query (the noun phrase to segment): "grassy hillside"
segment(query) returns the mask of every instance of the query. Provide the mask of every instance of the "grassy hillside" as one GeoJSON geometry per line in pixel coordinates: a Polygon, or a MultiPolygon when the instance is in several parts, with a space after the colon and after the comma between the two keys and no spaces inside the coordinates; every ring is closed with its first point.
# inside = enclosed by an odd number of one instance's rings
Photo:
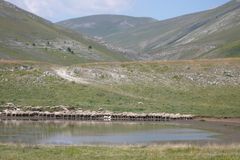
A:
{"type": "MultiPolygon", "coordinates": [[[[239,37],[237,33],[239,33],[239,24],[240,20],[238,15],[240,14],[240,2],[234,0],[222,6],[212,10],[202,12],[179,17],[139,27],[135,29],[131,29],[125,32],[117,33],[113,35],[106,37],[106,40],[114,44],[123,48],[131,49],[135,50],[136,54],[140,52],[140,58],[141,56],[145,59],[188,59],[201,58],[204,53],[204,57],[212,57],[213,53],[215,57],[224,57],[224,54],[217,52],[217,49],[223,45],[239,40],[239,37]]],[[[135,58],[138,58],[139,53],[135,58]]]]}
{"type": "Polygon", "coordinates": [[[32,60],[52,63],[63,64],[71,64],[84,62],[101,61],[106,61],[127,60],[119,54],[111,52],[103,46],[75,32],[67,30],[55,25],[50,22],[30,13],[23,10],[9,3],[4,1],[0,1],[0,58],[3,59],[9,59],[32,60]],[[91,46],[91,49],[88,47],[91,46]]]}
{"type": "Polygon", "coordinates": [[[64,67],[32,63],[20,62],[1,62],[0,75],[0,102],[3,104],[9,102],[21,105],[45,106],[68,105],[73,107],[94,110],[101,108],[108,110],[119,112],[129,111],[132,112],[165,112],[191,114],[202,116],[225,117],[239,117],[240,113],[239,103],[240,104],[239,96],[240,92],[240,59],[223,59],[221,60],[185,61],[155,62],[102,63],[96,63],[77,65],[69,67],[64,67]],[[29,69],[25,69],[20,66],[32,66],[33,68],[29,69]],[[66,78],[63,74],[59,74],[59,70],[67,74],[66,78]]]}
{"type": "Polygon", "coordinates": [[[209,58],[240,57],[239,43],[240,19],[238,15],[240,14],[240,1],[233,0],[228,3],[215,9],[183,16],[163,21],[159,21],[149,18],[140,18],[117,15],[99,15],[80,18],[59,22],[58,24],[77,31],[68,30],[61,27],[16,7],[13,5],[4,1],[0,1],[0,35],[0,58],[7,59],[32,60],[66,65],[86,62],[107,61],[125,61],[129,59],[134,60],[154,60],[159,59],[163,60],[176,59],[194,59],[209,58]],[[79,31],[92,36],[99,36],[104,39],[92,39],[79,34],[79,31]]]}
{"type": "MultiPolygon", "coordinates": [[[[45,106],[68,105],[73,107],[94,110],[101,108],[118,112],[130,111],[135,112],[166,112],[219,117],[239,117],[240,113],[239,103],[240,83],[240,58],[230,59],[223,59],[184,61],[119,62],[128,60],[120,54],[110,51],[103,46],[72,31],[66,30],[30,13],[26,12],[7,2],[0,1],[0,59],[0,104],[11,102],[19,105],[28,106],[45,106]],[[120,61],[118,62],[105,62],[107,61],[120,61]],[[62,65],[69,65],[67,68],[62,65]]],[[[150,53],[137,54],[138,59],[157,59],[161,57],[165,59],[176,59],[230,57],[239,57],[239,45],[238,34],[233,34],[240,30],[234,25],[227,30],[225,24],[231,24],[239,18],[235,16],[239,11],[238,1],[233,1],[217,9],[148,25],[158,27],[167,35],[161,34],[168,43],[167,37],[172,35],[171,43],[167,44],[163,54],[150,53]],[[225,43],[219,42],[218,48],[206,49],[203,43],[205,30],[200,28],[209,26],[210,22],[192,29],[192,22],[197,16],[200,23],[207,16],[212,25],[219,22],[219,19],[225,17],[217,31],[212,33],[205,41],[210,46],[214,40],[221,38],[225,43]],[[186,29],[191,28],[191,33],[179,37],[178,32],[185,33],[180,31],[182,26],[186,29]],[[187,36],[194,37],[201,37],[185,44],[187,36]],[[220,26],[224,26],[221,32],[226,34],[218,34],[220,26]],[[168,53],[173,47],[176,53],[172,54],[168,53]],[[178,38],[174,40],[173,31],[178,38]],[[216,15],[214,23],[211,21],[216,15]],[[181,27],[176,30],[176,26],[181,27]]],[[[144,30],[153,36],[157,35],[154,29],[144,30]]],[[[142,38],[149,42],[151,41],[144,36],[142,38]]],[[[130,43],[130,36],[126,41],[130,43]]]]}
{"type": "Polygon", "coordinates": [[[158,21],[152,18],[139,17],[134,17],[119,15],[92,15],[94,16],[89,16],[85,17],[72,19],[59,22],[57,24],[64,27],[72,29],[81,33],[84,33],[90,36],[94,36],[103,37],[119,32],[128,30],[128,29],[137,27],[143,25],[152,23],[158,21]]]}
{"type": "Polygon", "coordinates": [[[130,49],[134,49],[138,53],[145,59],[192,59],[197,58],[208,57],[213,57],[211,56],[214,52],[214,57],[226,57],[222,52],[216,52],[223,45],[229,45],[232,43],[234,43],[240,39],[239,34],[239,24],[240,20],[238,15],[240,14],[240,2],[234,0],[226,4],[215,9],[198,13],[183,16],[163,21],[157,22],[153,24],[138,27],[138,28],[129,30],[126,32],[117,33],[106,38],[107,40],[115,45],[125,48],[130,49]]]}
{"type": "Polygon", "coordinates": [[[240,2],[236,0],[232,0],[226,4],[217,8],[210,10],[178,17],[171,19],[149,23],[144,22],[140,25],[136,25],[135,27],[131,27],[125,30],[117,30],[113,32],[111,29],[116,29],[116,26],[111,25],[103,19],[94,17],[88,17],[66,21],[61,24],[72,29],[85,32],[93,36],[101,36],[112,48],[116,48],[123,51],[125,53],[132,59],[142,60],[164,59],[189,59],[229,57],[239,57],[239,49],[236,48],[234,44],[239,43],[240,35],[239,37],[240,28],[239,24],[240,20],[239,16],[240,12],[240,2]],[[86,23],[94,25],[86,29],[81,29],[81,23],[86,23]],[[105,27],[111,34],[101,30],[105,27]],[[232,49],[234,50],[234,54],[232,54],[232,49]],[[228,50],[224,50],[227,46],[228,50]],[[233,49],[229,48],[233,46],[233,49]]]}

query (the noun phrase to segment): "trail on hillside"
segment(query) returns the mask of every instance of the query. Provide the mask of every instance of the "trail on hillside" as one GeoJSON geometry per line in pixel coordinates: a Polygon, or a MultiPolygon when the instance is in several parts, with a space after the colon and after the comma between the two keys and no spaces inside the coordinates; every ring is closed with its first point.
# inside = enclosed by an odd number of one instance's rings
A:
{"type": "Polygon", "coordinates": [[[72,73],[65,68],[54,68],[54,70],[58,76],[66,80],[74,82],[81,84],[89,84],[89,82],[88,82],[82,78],[80,77],[76,77],[72,75],[72,73]]]}
{"type": "Polygon", "coordinates": [[[154,101],[153,99],[145,98],[147,97],[137,96],[137,95],[122,91],[123,90],[118,90],[115,88],[113,89],[110,87],[109,86],[107,87],[103,85],[97,85],[97,82],[93,83],[91,83],[92,81],[85,78],[79,77],[74,76],[73,72],[63,67],[59,67],[61,68],[52,68],[57,75],[58,76],[68,81],[73,82],[80,84],[91,84],[91,85],[96,87],[102,90],[124,96],[129,97],[135,98],[136,99],[149,100],[154,101]]]}

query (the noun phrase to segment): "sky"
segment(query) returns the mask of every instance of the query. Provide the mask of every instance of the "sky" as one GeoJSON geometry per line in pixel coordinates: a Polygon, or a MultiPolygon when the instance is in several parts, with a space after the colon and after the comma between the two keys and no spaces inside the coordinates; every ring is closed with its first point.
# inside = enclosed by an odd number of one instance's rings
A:
{"type": "Polygon", "coordinates": [[[53,22],[57,22],[63,20],[91,15],[100,14],[116,14],[133,16],[140,17],[151,17],[160,20],[162,20],[186,14],[211,9],[226,3],[231,0],[6,0],[26,10],[53,22]]]}

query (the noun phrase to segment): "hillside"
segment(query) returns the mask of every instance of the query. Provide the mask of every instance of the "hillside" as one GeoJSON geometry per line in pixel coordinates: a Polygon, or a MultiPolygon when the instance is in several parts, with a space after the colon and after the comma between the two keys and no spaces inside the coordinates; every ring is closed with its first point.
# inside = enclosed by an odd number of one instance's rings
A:
{"type": "Polygon", "coordinates": [[[236,0],[233,0],[228,3],[215,9],[193,14],[183,16],[163,21],[157,22],[153,24],[142,26],[131,30],[106,37],[106,40],[121,47],[133,50],[143,59],[188,59],[203,58],[230,57],[239,56],[240,37],[239,33],[240,29],[240,2],[236,0]]]}
{"type": "Polygon", "coordinates": [[[91,110],[97,111],[100,108],[107,110],[118,112],[140,112],[138,113],[161,112],[188,114],[192,114],[200,116],[223,117],[239,117],[240,110],[239,106],[240,102],[239,96],[240,92],[240,58],[233,59],[206,60],[186,61],[172,61],[164,62],[160,61],[146,62],[125,62],[91,63],[81,64],[65,67],[28,62],[10,61],[0,61],[0,103],[4,104],[10,102],[17,105],[28,106],[42,106],[45,110],[49,110],[54,106],[66,105],[76,109],[91,110]]]}
{"type": "Polygon", "coordinates": [[[80,30],[78,26],[85,19],[89,19],[88,17],[62,22],[61,25],[94,36],[100,36],[104,39],[104,44],[110,48],[116,49],[126,54],[130,59],[141,60],[150,60],[159,59],[163,60],[178,59],[192,59],[207,58],[240,57],[240,35],[238,34],[240,31],[240,0],[232,0],[226,4],[217,8],[211,10],[195,13],[174,18],[162,21],[157,21],[149,23],[144,23],[122,31],[118,30],[114,33],[110,34],[102,31],[104,26],[107,31],[107,23],[99,18],[98,20],[92,18],[91,23],[93,24],[101,22],[101,26],[96,25],[94,28],[86,30],[80,30]],[[97,31],[101,31],[101,36],[97,31]]]}
{"type": "Polygon", "coordinates": [[[112,34],[125,31],[132,28],[135,28],[142,25],[149,24],[156,22],[158,20],[156,20],[152,18],[138,17],[134,17],[119,15],[92,15],[94,16],[89,16],[85,17],[72,19],[59,22],[57,24],[64,27],[72,29],[81,33],[85,33],[89,36],[93,36],[102,37],[109,36],[112,34]]]}
{"type": "Polygon", "coordinates": [[[0,0],[0,59],[9,59],[30,60],[62,64],[71,64],[83,62],[100,61],[109,61],[124,60],[125,58],[120,55],[109,50],[97,43],[75,32],[64,29],[44,19],[23,10],[10,3],[0,0]],[[88,47],[92,46],[90,50],[88,47]]]}
{"type": "MultiPolygon", "coordinates": [[[[47,110],[51,110],[51,107],[65,105],[78,109],[91,110],[96,111],[100,108],[117,112],[138,112],[142,113],[157,112],[162,112],[186,114],[191,114],[199,116],[224,117],[239,117],[240,110],[239,106],[240,102],[239,96],[240,92],[240,67],[239,50],[239,9],[240,5],[239,1],[233,1],[219,8],[204,12],[184,16],[160,22],[154,22],[118,33],[105,37],[106,39],[125,35],[123,39],[116,43],[128,45],[131,50],[140,50],[131,53],[125,52],[130,59],[146,59],[155,61],[119,62],[128,60],[120,54],[110,51],[105,47],[91,39],[73,31],[63,28],[23,10],[7,2],[0,1],[0,107],[7,103],[13,103],[24,107],[35,106],[40,106],[47,110]],[[236,58],[219,59],[162,61],[156,59],[187,59],[204,58],[233,57],[236,58]]],[[[112,43],[118,40],[112,38],[112,43]]]]}

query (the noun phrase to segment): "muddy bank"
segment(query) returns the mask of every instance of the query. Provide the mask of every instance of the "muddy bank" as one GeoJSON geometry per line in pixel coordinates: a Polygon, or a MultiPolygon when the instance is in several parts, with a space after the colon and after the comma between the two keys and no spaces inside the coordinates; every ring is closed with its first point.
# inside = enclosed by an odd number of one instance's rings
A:
{"type": "Polygon", "coordinates": [[[204,123],[204,121],[209,122],[220,122],[224,123],[239,124],[240,126],[240,118],[233,118],[229,117],[221,118],[207,117],[195,117],[194,119],[199,121],[203,121],[204,123]]]}

